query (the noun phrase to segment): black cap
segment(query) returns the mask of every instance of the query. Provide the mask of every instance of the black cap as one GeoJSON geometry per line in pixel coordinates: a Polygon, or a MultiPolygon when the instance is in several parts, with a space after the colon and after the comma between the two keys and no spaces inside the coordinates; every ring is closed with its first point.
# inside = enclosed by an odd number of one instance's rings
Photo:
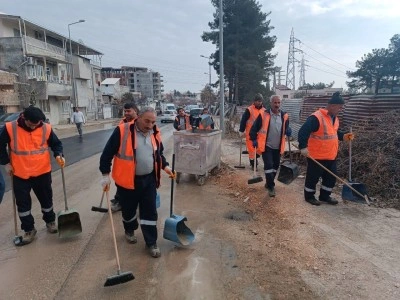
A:
{"type": "Polygon", "coordinates": [[[341,95],[340,96],[340,92],[335,92],[332,96],[328,103],[329,104],[345,104],[345,103],[341,95]]]}

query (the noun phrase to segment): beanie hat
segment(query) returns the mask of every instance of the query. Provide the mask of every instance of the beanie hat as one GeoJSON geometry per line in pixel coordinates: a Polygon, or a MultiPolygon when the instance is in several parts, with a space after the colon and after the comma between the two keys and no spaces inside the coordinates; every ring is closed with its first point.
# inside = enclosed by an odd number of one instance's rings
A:
{"type": "Polygon", "coordinates": [[[253,101],[255,102],[258,101],[263,101],[264,100],[262,94],[261,93],[257,93],[255,96],[253,101]]]}
{"type": "Polygon", "coordinates": [[[345,103],[341,95],[340,96],[340,92],[335,92],[332,96],[328,103],[329,104],[345,104],[345,103]]]}

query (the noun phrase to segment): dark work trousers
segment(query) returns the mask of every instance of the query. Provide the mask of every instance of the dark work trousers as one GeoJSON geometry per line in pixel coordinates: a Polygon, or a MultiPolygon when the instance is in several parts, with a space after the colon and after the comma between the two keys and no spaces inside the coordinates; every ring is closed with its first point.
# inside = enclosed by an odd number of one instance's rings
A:
{"type": "Polygon", "coordinates": [[[268,189],[273,189],[275,185],[274,181],[280,162],[280,150],[278,149],[273,149],[266,146],[266,150],[262,153],[262,157],[264,164],[264,170],[268,189]]]}
{"type": "Polygon", "coordinates": [[[138,228],[138,222],[136,212],[139,205],[139,212],[140,224],[144,239],[148,247],[156,244],[157,238],[157,222],[158,216],[156,208],[156,181],[154,172],[150,174],[141,176],[135,176],[135,189],[133,190],[124,188],[117,185],[117,193],[119,197],[119,201],[121,206],[123,221],[123,225],[126,232],[132,232],[138,228]]]}
{"type": "Polygon", "coordinates": [[[21,229],[27,232],[34,229],[34,219],[31,213],[32,201],[30,194],[31,190],[33,190],[40,203],[43,216],[42,219],[47,223],[55,221],[55,214],[53,208],[53,194],[51,184],[52,184],[51,171],[42,175],[35,177],[31,177],[28,179],[23,179],[14,175],[13,178],[14,191],[18,213],[21,223],[21,229]]]}
{"type": "MultiPolygon", "coordinates": [[[[316,191],[316,185],[318,182],[320,177],[322,177],[322,181],[320,191],[319,199],[329,199],[333,188],[336,182],[336,178],[323,169],[314,162],[311,159],[307,158],[307,169],[305,183],[304,193],[305,199],[309,199],[313,198],[316,191]]],[[[336,160],[316,160],[324,166],[335,174],[337,173],[336,160]]]]}
{"type": "Polygon", "coordinates": [[[76,123],[77,131],[78,129],[79,136],[82,136],[82,124],[83,124],[81,121],[80,123],[76,123]]]}

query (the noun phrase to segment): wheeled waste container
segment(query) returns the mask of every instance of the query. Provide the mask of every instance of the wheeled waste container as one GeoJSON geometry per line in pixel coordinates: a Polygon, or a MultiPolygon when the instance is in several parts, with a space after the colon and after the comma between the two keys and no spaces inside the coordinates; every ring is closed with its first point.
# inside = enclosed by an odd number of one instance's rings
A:
{"type": "Polygon", "coordinates": [[[175,158],[176,156],[175,168],[177,175],[176,182],[179,183],[181,174],[184,173],[195,175],[199,185],[203,185],[207,176],[212,169],[220,167],[221,155],[221,130],[215,130],[193,129],[189,130],[177,131],[173,133],[174,148],[175,158]]]}

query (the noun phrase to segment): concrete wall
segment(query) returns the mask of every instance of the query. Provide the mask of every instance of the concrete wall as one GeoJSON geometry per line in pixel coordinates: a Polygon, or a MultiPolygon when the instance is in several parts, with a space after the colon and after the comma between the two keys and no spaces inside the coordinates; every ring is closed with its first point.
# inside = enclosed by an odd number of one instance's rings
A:
{"type": "Polygon", "coordinates": [[[88,59],[86,59],[76,56],[73,57],[74,69],[74,74],[75,78],[86,79],[88,80],[91,79],[91,69],[90,60],[88,59]]]}

